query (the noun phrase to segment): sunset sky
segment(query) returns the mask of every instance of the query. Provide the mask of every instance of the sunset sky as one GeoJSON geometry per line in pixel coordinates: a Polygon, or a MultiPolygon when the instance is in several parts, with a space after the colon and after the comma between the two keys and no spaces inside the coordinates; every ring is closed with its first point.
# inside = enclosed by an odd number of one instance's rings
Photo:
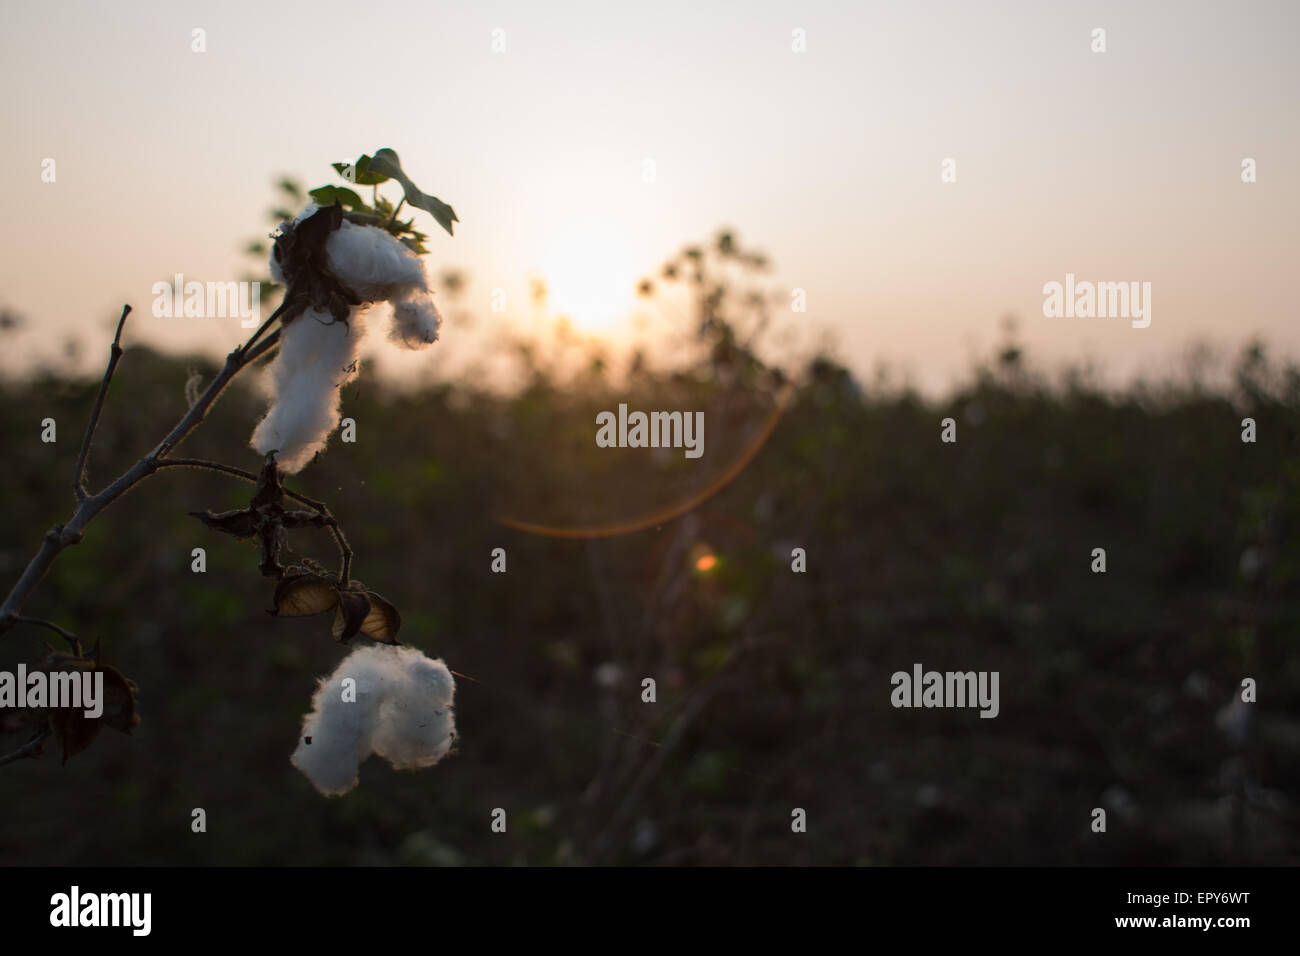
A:
{"type": "MultiPolygon", "coordinates": [[[[1163,368],[1197,339],[1234,347],[1257,333],[1286,355],[1300,354],[1293,288],[1300,207],[1300,3],[1283,2],[1053,3],[481,3],[396,2],[287,4],[220,2],[6,4],[0,13],[6,213],[0,221],[0,305],[28,320],[0,357],[0,369],[12,373],[59,354],[68,336],[84,336],[87,366],[101,362],[108,322],[125,301],[137,309],[129,340],[222,354],[244,335],[236,319],[161,319],[150,316],[151,285],[178,272],[196,280],[235,280],[249,268],[238,252],[248,238],[264,234],[273,178],[288,173],[311,187],[337,181],[327,164],[390,145],[419,185],[453,205],[461,220],[452,239],[430,224],[430,272],[459,267],[473,278],[464,306],[486,317],[494,288],[506,290],[509,321],[529,325],[528,280],[541,277],[580,332],[619,337],[638,281],[678,248],[728,225],[774,260],[773,290],[806,289],[808,311],[786,319],[834,335],[841,359],[865,375],[882,359],[906,368],[921,385],[939,388],[999,341],[1003,316],[1014,314],[1029,351],[1052,364],[1089,355],[1120,374],[1163,368]],[[1083,280],[1151,282],[1152,325],[1135,330],[1126,319],[1044,318],[1042,286],[1070,273],[1083,280]],[[1241,183],[1242,158],[1257,160],[1258,183],[1241,183]],[[940,182],[941,161],[956,159],[957,182],[940,182]],[[42,159],[56,160],[57,182],[41,182],[42,159]],[[1106,29],[1106,53],[1090,51],[1095,27],[1106,29]],[[806,53],[792,52],[792,30],[806,30],[806,53]],[[206,53],[192,52],[193,29],[205,30],[206,53]],[[494,29],[504,31],[505,52],[493,52],[494,29]]],[[[450,328],[436,349],[469,351],[450,328]]]]}

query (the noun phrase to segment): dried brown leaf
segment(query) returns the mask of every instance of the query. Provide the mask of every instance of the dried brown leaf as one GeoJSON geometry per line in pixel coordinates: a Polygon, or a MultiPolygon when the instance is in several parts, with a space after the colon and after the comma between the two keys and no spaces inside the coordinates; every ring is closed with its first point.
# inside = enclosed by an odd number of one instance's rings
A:
{"type": "Polygon", "coordinates": [[[79,708],[59,708],[50,711],[50,729],[62,747],[63,755],[62,763],[66,764],[69,758],[87,749],[97,735],[101,726],[101,720],[86,717],[83,710],[79,708]]]}
{"type": "Polygon", "coordinates": [[[366,592],[370,607],[369,612],[360,627],[360,632],[376,642],[394,644],[398,643],[396,637],[401,625],[401,618],[397,608],[381,596],[373,592],[366,592]]]}
{"type": "Polygon", "coordinates": [[[306,616],[321,613],[335,607],[339,599],[334,581],[325,575],[310,573],[288,574],[278,582],[274,594],[275,608],[271,613],[281,617],[306,616]]]}
{"type": "Polygon", "coordinates": [[[102,716],[98,719],[111,728],[129,734],[141,721],[136,709],[136,694],[138,689],[135,684],[110,665],[103,665],[97,669],[104,673],[102,716]]]}
{"type": "Polygon", "coordinates": [[[254,517],[247,509],[219,513],[214,513],[210,511],[196,512],[189,512],[190,515],[196,517],[211,529],[228,534],[240,539],[248,538],[254,535],[257,529],[254,517]]]}
{"type": "Polygon", "coordinates": [[[331,632],[337,641],[346,642],[358,633],[370,613],[371,603],[367,594],[341,590],[338,594],[338,603],[331,632]]]}

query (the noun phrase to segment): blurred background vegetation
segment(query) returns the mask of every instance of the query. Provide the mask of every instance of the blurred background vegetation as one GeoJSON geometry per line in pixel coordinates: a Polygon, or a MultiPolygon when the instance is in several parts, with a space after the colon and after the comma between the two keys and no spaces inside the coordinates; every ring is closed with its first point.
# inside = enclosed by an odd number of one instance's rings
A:
{"type": "MultiPolygon", "coordinates": [[[[26,611],[72,628],[139,684],[142,722],[132,738],[108,733],[63,767],[56,751],[0,769],[0,864],[1139,864],[1300,862],[1296,801],[1300,788],[1300,371],[1254,346],[1235,359],[1230,383],[1209,384],[1199,372],[1113,391],[1086,367],[1051,375],[1034,367],[1013,336],[944,399],[927,399],[887,372],[861,382],[827,355],[779,369],[759,357],[770,308],[747,280],[765,264],[725,232],[706,246],[687,247],[641,290],[682,282],[691,290],[696,347],[673,368],[635,361],[618,380],[595,352],[561,380],[558,363],[530,346],[510,345],[526,374],[513,394],[492,393],[469,381],[393,389],[365,370],[343,398],[359,440],[332,447],[288,486],[329,503],[357,551],[352,573],[402,609],[402,638],[458,671],[459,752],[431,771],[398,772],[373,759],[350,795],[323,799],[288,762],[315,684],[347,651],[329,638],[328,619],[273,620],[255,546],[210,534],[187,511],[244,507],[252,489],[217,474],[163,472],[110,508],[57,563],[26,611]],[[634,409],[704,409],[706,456],[690,462],[677,450],[596,448],[594,414],[622,402],[634,409]],[[892,709],[890,675],[917,662],[932,670],[999,670],[1002,713],[892,709]],[[1259,681],[1258,704],[1232,703],[1243,676],[1259,681]],[[1090,832],[1091,809],[1108,808],[1108,833],[1090,832]],[[641,702],[641,678],[657,679],[658,703],[641,702]],[[207,573],[191,573],[191,548],[207,549],[207,573]],[[1092,548],[1106,548],[1108,573],[1090,572],[1092,548]],[[942,418],[957,420],[958,443],[940,442],[942,418]],[[791,833],[792,808],[807,810],[808,833],[791,833]],[[1257,420],[1258,442],[1240,441],[1242,417],[1257,420]],[[508,573],[489,571],[495,547],[507,549],[508,573]],[[807,550],[807,573],[791,573],[792,548],[807,550]],[[190,832],[194,807],[207,810],[207,834],[190,832]],[[507,834],[490,832],[495,807],[508,811],[507,834]]],[[[48,527],[70,514],[72,462],[97,384],[50,369],[0,385],[0,431],[5,437],[0,572],[11,585],[48,527]],[[38,441],[42,418],[58,420],[58,444],[38,441]]],[[[121,360],[90,463],[93,489],[147,451],[186,409],[186,380],[216,373],[210,359],[166,357],[137,344],[121,360]]],[[[265,403],[247,381],[230,392],[180,452],[257,469],[247,438],[265,403]]],[[[47,634],[21,626],[0,641],[0,668],[37,658],[47,634]]],[[[328,535],[294,532],[295,552],[335,564],[328,535]]],[[[17,748],[26,733],[12,712],[0,716],[0,753],[17,748]]]]}

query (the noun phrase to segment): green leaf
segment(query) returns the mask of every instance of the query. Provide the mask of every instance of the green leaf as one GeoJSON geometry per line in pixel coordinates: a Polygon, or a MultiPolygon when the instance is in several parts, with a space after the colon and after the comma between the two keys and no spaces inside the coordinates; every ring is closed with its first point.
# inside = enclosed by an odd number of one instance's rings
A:
{"type": "Polygon", "coordinates": [[[452,223],[459,221],[451,206],[434,197],[423,193],[402,170],[398,156],[392,149],[384,148],[377,151],[370,160],[369,169],[379,172],[400,182],[403,187],[406,202],[431,214],[450,235],[454,235],[452,223]]]}
{"type": "Polygon", "coordinates": [[[311,190],[309,194],[318,205],[332,205],[336,200],[344,206],[351,209],[367,210],[369,208],[357,193],[345,187],[330,185],[311,190]]]}
{"type": "Polygon", "coordinates": [[[368,155],[362,155],[355,164],[343,163],[332,163],[333,168],[346,180],[350,183],[358,185],[377,185],[386,181],[390,176],[372,168],[372,158],[368,155]]]}

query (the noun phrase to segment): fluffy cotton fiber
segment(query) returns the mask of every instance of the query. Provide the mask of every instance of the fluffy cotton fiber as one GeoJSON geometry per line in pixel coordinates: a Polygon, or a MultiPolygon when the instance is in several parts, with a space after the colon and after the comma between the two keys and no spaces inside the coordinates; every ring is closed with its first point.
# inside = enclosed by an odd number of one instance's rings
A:
{"type": "Polygon", "coordinates": [[[353,308],[347,322],[335,322],[329,314],[309,308],[289,324],[282,332],[279,353],[269,371],[275,399],[267,414],[254,429],[251,444],[261,455],[277,450],[276,462],[282,471],[295,474],[326,446],[329,435],[339,423],[340,388],[357,376],[360,347],[365,331],[365,311],[353,308]]]}
{"type": "MultiPolygon", "coordinates": [[[[345,222],[329,238],[326,248],[330,268],[336,277],[366,301],[364,305],[351,309],[345,322],[335,322],[329,315],[310,308],[287,324],[281,336],[280,351],[269,372],[274,397],[270,410],[255,429],[250,443],[262,456],[274,450],[282,472],[299,472],[325,445],[339,421],[340,389],[356,376],[368,304],[391,300],[394,309],[389,339],[406,349],[420,349],[437,340],[441,319],[431,296],[422,260],[384,229],[345,222]]],[[[271,275],[278,283],[286,280],[274,255],[270,262],[271,275]]],[[[299,222],[315,213],[318,207],[310,203],[294,221],[299,222]]]]}
{"type": "Polygon", "coordinates": [[[453,705],[454,680],[441,660],[431,660],[416,648],[373,645],[360,648],[344,659],[332,675],[321,682],[313,699],[313,712],[305,717],[300,742],[290,761],[325,795],[341,795],[357,785],[359,767],[373,752],[386,759],[395,769],[414,769],[434,765],[449,752],[455,741],[453,705]],[[356,685],[346,689],[343,682],[350,677],[356,685]]]}

